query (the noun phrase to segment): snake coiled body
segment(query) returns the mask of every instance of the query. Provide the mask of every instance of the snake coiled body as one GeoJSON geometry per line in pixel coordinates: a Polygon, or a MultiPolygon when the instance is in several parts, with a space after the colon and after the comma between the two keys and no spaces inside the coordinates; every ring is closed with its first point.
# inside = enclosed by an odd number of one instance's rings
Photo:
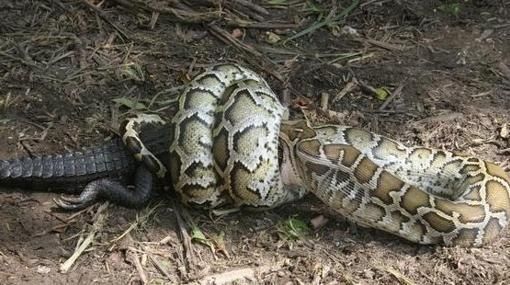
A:
{"type": "Polygon", "coordinates": [[[284,109],[264,79],[252,71],[237,65],[226,64],[213,66],[193,79],[179,98],[177,114],[172,119],[174,137],[169,150],[171,159],[169,163],[170,175],[176,191],[180,193],[185,203],[205,207],[214,207],[226,204],[237,206],[264,207],[273,207],[291,199],[292,191],[284,191],[280,176],[278,156],[278,134],[284,109]]]}
{"type": "Polygon", "coordinates": [[[211,67],[193,79],[179,98],[178,114],[172,119],[173,137],[169,149],[169,161],[163,162],[169,170],[172,183],[186,204],[212,208],[224,205],[260,207],[273,207],[299,198],[310,191],[343,216],[362,225],[382,230],[421,244],[444,243],[448,245],[479,246],[489,243],[508,225],[510,216],[510,185],[508,176],[499,166],[475,157],[457,155],[446,151],[423,147],[409,147],[388,138],[352,127],[335,125],[311,126],[305,121],[283,121],[284,108],[265,81],[254,72],[235,64],[224,64],[211,67]]]}
{"type": "Polygon", "coordinates": [[[422,147],[407,147],[397,141],[366,131],[346,126],[329,126],[311,127],[303,121],[283,124],[282,135],[293,149],[297,176],[306,187],[323,201],[344,216],[360,224],[389,232],[421,244],[444,243],[448,245],[479,246],[490,242],[508,225],[510,214],[509,180],[507,175],[499,166],[475,157],[461,156],[446,151],[422,147]]]}

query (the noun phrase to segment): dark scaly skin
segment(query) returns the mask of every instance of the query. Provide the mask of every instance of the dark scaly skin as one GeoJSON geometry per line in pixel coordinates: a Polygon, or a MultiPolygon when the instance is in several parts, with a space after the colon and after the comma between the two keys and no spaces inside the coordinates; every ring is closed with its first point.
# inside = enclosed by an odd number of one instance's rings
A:
{"type": "MultiPolygon", "coordinates": [[[[153,174],[142,164],[138,163],[119,138],[115,138],[105,144],[80,151],[74,151],[63,154],[58,154],[6,160],[0,160],[0,186],[13,187],[25,189],[72,194],[80,194],[80,197],[63,197],[55,201],[61,208],[69,210],[81,209],[94,203],[101,198],[126,207],[135,208],[145,205],[150,197],[153,184],[153,174]],[[132,191],[125,186],[133,183],[135,187],[132,191]]],[[[170,134],[170,128],[166,126],[160,126],[151,129],[147,128],[140,135],[146,146],[156,155],[163,158],[167,156],[170,134]]]]}
{"type": "Polygon", "coordinates": [[[115,139],[100,146],[80,151],[70,152],[63,155],[58,154],[35,157],[24,157],[19,159],[5,160],[0,160],[0,185],[41,190],[47,189],[53,191],[59,191],[71,194],[76,194],[80,192],[80,187],[95,179],[107,177],[125,182],[128,174],[133,173],[136,167],[136,163],[134,159],[124,146],[120,139],[115,139]]]}

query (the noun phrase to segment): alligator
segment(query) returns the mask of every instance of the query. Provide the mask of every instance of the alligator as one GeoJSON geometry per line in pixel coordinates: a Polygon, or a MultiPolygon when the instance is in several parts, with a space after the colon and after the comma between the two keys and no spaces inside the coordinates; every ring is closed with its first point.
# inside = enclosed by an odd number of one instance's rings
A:
{"type": "MultiPolygon", "coordinates": [[[[107,200],[128,208],[139,208],[147,204],[150,199],[155,181],[155,176],[144,164],[137,161],[119,137],[116,137],[100,145],[66,153],[40,156],[33,156],[4,160],[0,160],[0,187],[13,187],[33,191],[43,191],[79,195],[79,196],[62,195],[59,199],[55,199],[56,205],[65,210],[78,210],[89,206],[100,200],[107,200]],[[132,185],[135,189],[130,189],[127,185],[132,185]]],[[[167,161],[171,134],[169,124],[146,128],[140,133],[140,137],[149,150],[163,161],[167,161]]]]}

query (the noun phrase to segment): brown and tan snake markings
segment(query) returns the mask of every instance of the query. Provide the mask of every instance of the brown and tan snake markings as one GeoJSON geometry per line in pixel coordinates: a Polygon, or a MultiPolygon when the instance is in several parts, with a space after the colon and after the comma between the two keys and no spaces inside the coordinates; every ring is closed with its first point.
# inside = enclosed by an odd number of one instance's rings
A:
{"type": "MultiPolygon", "coordinates": [[[[287,121],[282,119],[285,110],[263,78],[252,71],[235,64],[223,64],[209,68],[195,78],[179,97],[178,113],[172,118],[173,137],[169,151],[170,159],[161,164],[153,155],[149,160],[143,158],[150,155],[131,124],[126,128],[125,141],[129,147],[140,152],[136,157],[162,174],[168,166],[173,186],[186,204],[211,208],[222,206],[269,208],[300,198],[307,192],[313,193],[325,203],[349,219],[362,225],[382,230],[420,244],[444,243],[448,245],[481,246],[494,240],[510,221],[510,183],[507,174],[497,165],[477,158],[425,147],[408,147],[396,141],[367,131],[341,125],[310,126],[305,120],[287,121]]],[[[158,118],[150,117],[153,123],[159,122],[158,118]]]]}

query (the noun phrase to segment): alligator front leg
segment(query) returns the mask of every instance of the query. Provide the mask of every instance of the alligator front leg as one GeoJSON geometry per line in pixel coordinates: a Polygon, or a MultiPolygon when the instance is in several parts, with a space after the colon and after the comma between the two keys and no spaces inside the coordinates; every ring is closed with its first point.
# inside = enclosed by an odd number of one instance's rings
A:
{"type": "Polygon", "coordinates": [[[139,208],[145,205],[150,198],[153,185],[153,175],[143,164],[137,168],[135,176],[135,182],[134,189],[128,189],[126,186],[119,182],[110,178],[103,178],[89,182],[78,197],[61,196],[59,199],[54,199],[55,203],[61,208],[67,210],[78,210],[89,206],[95,203],[99,200],[106,200],[115,202],[117,204],[130,208],[139,208]]]}

